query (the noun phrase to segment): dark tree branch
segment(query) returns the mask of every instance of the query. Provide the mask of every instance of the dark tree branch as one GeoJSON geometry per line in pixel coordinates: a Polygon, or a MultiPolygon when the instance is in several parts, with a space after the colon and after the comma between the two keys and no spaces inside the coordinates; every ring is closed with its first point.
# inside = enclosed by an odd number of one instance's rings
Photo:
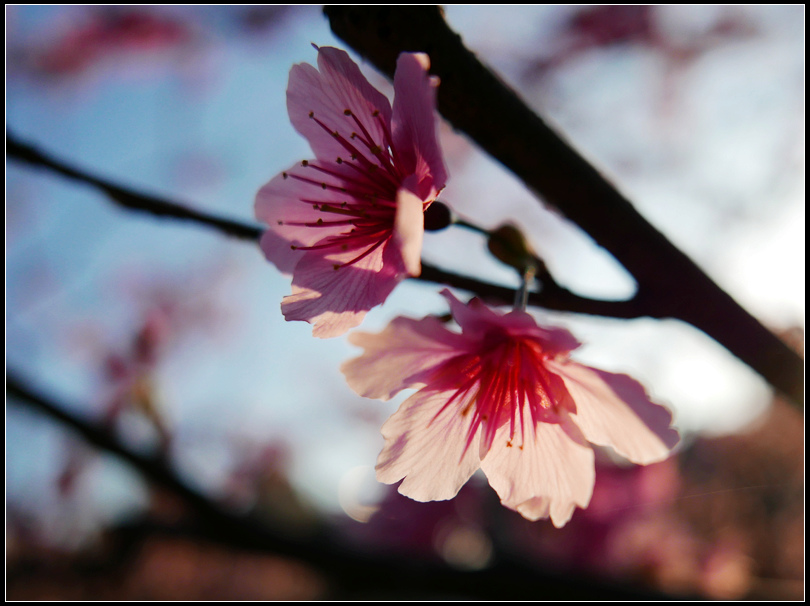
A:
{"type": "Polygon", "coordinates": [[[639,304],[651,317],[680,319],[705,332],[765,378],[771,384],[798,404],[803,403],[803,361],[795,352],[749,314],[637,212],[629,201],[462,44],[461,37],[448,27],[438,6],[360,6],[330,5],[324,9],[334,33],[386,74],[393,75],[398,54],[405,51],[424,51],[431,57],[431,72],[441,77],[437,98],[439,111],[454,127],[470,136],[480,147],[504,165],[607,249],[637,279],[639,304]]]}
{"type": "Polygon", "coordinates": [[[145,211],[158,216],[191,221],[212,227],[228,235],[243,239],[257,240],[263,231],[261,227],[219,217],[189,208],[166,199],[137,192],[73,167],[31,145],[21,142],[7,131],[6,136],[6,152],[8,156],[35,166],[47,168],[71,179],[90,185],[103,191],[119,205],[130,210],[145,211]]]}
{"type": "Polygon", "coordinates": [[[57,402],[32,387],[14,371],[7,371],[6,392],[9,400],[36,410],[76,431],[86,441],[125,460],[154,483],[180,497],[196,516],[173,526],[145,521],[141,529],[135,525],[133,531],[187,536],[243,549],[289,556],[316,567],[330,582],[334,598],[353,596],[378,597],[463,597],[494,600],[563,599],[666,600],[672,597],[619,584],[547,573],[505,553],[498,554],[492,566],[476,572],[458,570],[433,560],[403,557],[386,553],[368,553],[345,544],[324,526],[294,539],[269,529],[255,518],[234,514],[187,485],[177,476],[164,459],[142,455],[121,444],[113,434],[101,425],[68,412],[77,409],[57,402]]]}
{"type": "MultiPolygon", "coordinates": [[[[578,296],[552,282],[543,282],[542,290],[538,292],[530,292],[528,300],[530,305],[553,310],[603,316],[621,319],[632,319],[647,315],[643,307],[636,298],[624,301],[606,301],[590,299],[578,296]]],[[[448,285],[474,293],[487,300],[508,303],[514,302],[515,289],[495,285],[472,278],[458,275],[427,264],[423,262],[421,275],[416,279],[424,281],[448,285]]]]}
{"type": "MultiPolygon", "coordinates": [[[[256,242],[261,235],[263,228],[242,222],[202,213],[165,199],[147,195],[111,182],[69,165],[57,158],[19,141],[7,132],[6,139],[7,153],[10,158],[17,159],[36,167],[45,168],[72,179],[92,186],[103,191],[114,201],[129,210],[147,212],[160,216],[189,221],[207,226],[228,235],[256,242]]],[[[658,297],[648,289],[641,289],[633,299],[625,301],[603,301],[581,297],[559,286],[552,280],[543,283],[542,291],[530,293],[528,304],[554,310],[626,319],[642,317],[677,317],[655,313],[661,307],[656,302],[658,297]]],[[[439,283],[468,291],[488,300],[504,303],[511,303],[515,294],[513,289],[489,283],[470,277],[463,276],[423,263],[421,275],[416,280],[439,283]]],[[[785,372],[774,372],[762,371],[740,356],[744,361],[760,372],[771,385],[779,390],[785,372]]],[[[734,306],[756,324],[755,331],[761,343],[764,333],[771,334],[731,301],[734,306]]],[[[787,360],[792,364],[799,363],[799,373],[803,375],[801,358],[788,349],[795,361],[787,360]]],[[[794,402],[800,406],[804,399],[795,397],[794,402]]],[[[801,381],[797,396],[804,394],[801,381]]],[[[714,336],[710,331],[706,330],[707,334],[714,336]]]]}
{"type": "MultiPolygon", "coordinates": [[[[115,202],[129,210],[147,212],[155,215],[194,222],[217,230],[225,234],[256,242],[263,232],[262,228],[235,220],[218,217],[199,212],[163,198],[157,198],[111,182],[70,165],[52,155],[18,140],[8,133],[6,139],[8,156],[36,167],[45,168],[103,191],[115,202]]],[[[645,315],[645,311],[632,301],[601,301],[581,297],[550,282],[538,293],[532,293],[529,300],[530,304],[550,309],[621,318],[633,318],[645,315]]],[[[514,290],[442,270],[429,264],[423,264],[422,275],[413,279],[439,283],[469,291],[490,300],[508,303],[514,299],[514,290]]]]}

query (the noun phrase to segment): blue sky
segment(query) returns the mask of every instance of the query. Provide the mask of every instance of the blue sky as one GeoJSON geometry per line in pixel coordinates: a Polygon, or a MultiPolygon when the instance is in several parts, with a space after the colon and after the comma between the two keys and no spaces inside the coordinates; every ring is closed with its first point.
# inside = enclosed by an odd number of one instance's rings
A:
{"type": "MultiPolygon", "coordinates": [[[[6,362],[43,386],[97,413],[104,406],[106,389],[99,379],[100,354],[125,348],[157,289],[170,290],[190,323],[172,343],[153,378],[162,416],[175,435],[172,453],[184,475],[207,490],[218,491],[246,445],[282,440],[290,446],[292,477],[298,487],[326,509],[337,509],[339,480],[374,464],[382,442],[378,426],[398,405],[360,399],[343,383],[339,363],[357,353],[344,339],[314,340],[306,323],[285,323],[278,308],[290,285],[255,247],[206,230],[119,211],[95,191],[11,162],[7,163],[6,362]]],[[[448,7],[447,18],[468,44],[628,194],[641,212],[752,312],[777,331],[804,324],[804,242],[803,9],[799,7],[657,7],[655,26],[670,44],[664,49],[632,43],[579,51],[540,80],[526,77],[526,63],[549,54],[572,7],[448,7]],[[712,29],[728,17],[743,23],[739,35],[720,36],[712,29]],[[686,61],[672,49],[698,49],[686,61]]],[[[63,77],[42,77],[23,66],[7,68],[6,125],[18,135],[96,174],[199,207],[250,221],[255,191],[275,174],[310,154],[306,142],[294,132],[286,116],[285,87],[291,64],[316,61],[312,44],[341,46],[317,8],[298,7],[278,26],[251,33],[239,24],[243,9],[171,7],[154,11],[189,28],[193,42],[171,50],[103,56],[88,70],[63,77]]],[[[738,430],[766,408],[770,391],[756,375],[701,333],[674,322],[605,320],[538,311],[538,319],[570,328],[585,344],[578,359],[640,378],[658,400],[671,406],[685,431],[716,433],[738,430]]],[[[539,204],[517,180],[444,124],[440,130],[452,177],[442,197],[460,213],[489,228],[509,219],[520,223],[559,281],[583,295],[620,298],[632,294],[632,280],[612,259],[552,209],[539,204]]],[[[7,411],[7,493],[10,500],[38,502],[44,518],[59,526],[51,482],[64,458],[64,437],[37,418],[11,406],[7,411]]],[[[444,267],[509,285],[515,277],[489,257],[477,234],[450,231],[426,235],[424,258],[444,267]]],[[[87,17],[87,7],[7,7],[7,49],[23,48],[31,54],[87,17]]],[[[121,466],[105,460],[86,480],[91,507],[83,516],[113,515],[143,501],[141,492],[121,466]]],[[[362,330],[378,330],[395,316],[445,312],[436,286],[404,282],[383,306],[369,313],[362,330]]],[[[153,437],[136,414],[121,419],[129,440],[149,442],[153,437]]],[[[390,86],[368,66],[363,67],[373,83],[390,95],[390,86]]]]}

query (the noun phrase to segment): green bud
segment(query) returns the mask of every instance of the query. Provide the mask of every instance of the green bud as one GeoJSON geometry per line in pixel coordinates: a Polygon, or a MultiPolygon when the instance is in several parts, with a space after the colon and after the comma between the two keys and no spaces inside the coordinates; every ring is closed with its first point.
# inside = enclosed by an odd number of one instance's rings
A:
{"type": "Polygon", "coordinates": [[[490,233],[487,246],[490,252],[500,261],[516,269],[522,274],[529,268],[541,269],[543,265],[521,231],[514,224],[504,224],[494,230],[490,233]]]}

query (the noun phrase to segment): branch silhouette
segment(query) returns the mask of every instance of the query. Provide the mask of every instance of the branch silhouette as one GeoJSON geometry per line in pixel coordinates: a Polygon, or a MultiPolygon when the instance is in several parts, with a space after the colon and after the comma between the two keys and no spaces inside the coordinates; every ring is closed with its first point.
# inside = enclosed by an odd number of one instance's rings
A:
{"type": "MultiPolygon", "coordinates": [[[[544,283],[542,291],[529,294],[529,303],[550,309],[622,318],[649,317],[682,319],[709,334],[798,403],[803,400],[802,360],[741,308],[636,212],[630,203],[536,117],[530,119],[531,133],[521,121],[529,110],[470,54],[433,8],[370,8],[330,7],[326,9],[334,28],[361,52],[392,73],[398,49],[425,50],[434,59],[434,70],[443,78],[438,97],[442,113],[592,235],[639,279],[639,295],[628,301],[601,301],[580,297],[552,282],[544,283]],[[469,104],[471,86],[485,105],[478,110],[469,104]],[[484,123],[510,120],[505,131],[484,123]],[[511,117],[510,110],[524,108],[511,117]]],[[[38,391],[15,372],[7,370],[7,394],[17,402],[35,409],[79,432],[85,440],[129,462],[149,479],[181,497],[196,515],[182,530],[190,535],[236,547],[289,555],[321,568],[345,596],[381,592],[387,595],[469,595],[481,599],[535,599],[541,586],[543,599],[665,599],[669,597],[600,582],[547,574],[501,553],[492,567],[475,573],[456,570],[440,564],[383,555],[365,555],[343,545],[323,527],[306,538],[291,539],[266,528],[249,516],[236,515],[180,480],[165,459],[134,453],[103,427],[66,411],[75,409],[38,391]]],[[[160,197],[137,192],[71,166],[6,134],[7,156],[98,188],[123,208],[207,226],[229,236],[255,242],[263,234],[260,226],[202,212],[160,197]]],[[[492,300],[511,302],[514,290],[424,264],[420,280],[450,285],[492,300]]],[[[154,526],[149,532],[172,533],[178,528],[154,526]]]]}
{"type": "MultiPolygon", "coordinates": [[[[45,168],[70,179],[84,183],[102,191],[118,205],[130,211],[145,212],[158,216],[192,222],[217,230],[226,235],[256,243],[264,230],[259,226],[198,211],[168,199],[146,194],[91,174],[29,144],[22,142],[7,131],[6,148],[8,157],[41,168],[45,168]]],[[[774,388],[785,393],[797,406],[803,404],[803,362],[800,357],[741,308],[712,282],[713,290],[721,294],[714,297],[715,303],[743,320],[738,328],[742,334],[734,338],[733,327],[726,322],[710,325],[704,332],[719,342],[765,378],[774,388]],[[758,356],[751,354],[755,343],[767,348],[765,352],[758,356]],[[763,364],[761,358],[773,355],[768,364],[763,364]],[[782,361],[781,367],[775,361],[782,361]]],[[[670,295],[645,287],[638,278],[639,290],[632,299],[621,301],[596,300],[579,296],[561,287],[552,279],[543,281],[542,291],[529,293],[528,301],[530,305],[553,310],[625,319],[644,317],[681,319],[701,328],[683,317],[666,313],[661,300],[670,295]]],[[[514,297],[514,289],[490,283],[444,270],[424,262],[421,275],[416,280],[443,284],[465,290],[492,302],[511,303],[514,297]]],[[[700,290],[697,286],[675,280],[686,293],[700,290]]],[[[699,300],[694,300],[690,305],[699,307],[699,300]]],[[[689,300],[680,302],[684,305],[690,304],[689,300]]]]}
{"type": "Polygon", "coordinates": [[[181,498],[193,514],[175,524],[167,524],[147,519],[136,521],[122,531],[143,536],[148,534],[179,535],[243,549],[289,556],[316,567],[328,579],[333,599],[357,596],[412,596],[416,597],[466,596],[482,599],[535,599],[540,586],[545,599],[631,599],[662,600],[674,597],[623,585],[548,573],[526,564],[524,560],[500,552],[490,567],[477,571],[458,570],[435,560],[403,557],[386,553],[367,553],[343,542],[323,524],[303,536],[290,537],[283,532],[268,528],[253,516],[235,514],[182,481],[163,457],[141,454],[124,445],[105,426],[67,411],[81,409],[56,400],[33,386],[14,369],[6,371],[6,394],[10,401],[40,412],[73,430],[89,443],[126,461],[153,483],[181,498]]]}
{"type": "Polygon", "coordinates": [[[795,352],[748,313],[636,211],[629,200],[622,194],[465,47],[460,36],[449,28],[437,6],[342,6],[333,5],[323,8],[334,33],[384,73],[392,77],[398,55],[406,51],[425,51],[431,58],[431,72],[442,80],[437,93],[438,111],[457,129],[464,133],[587,233],[618,260],[637,280],[638,290],[634,305],[651,317],[680,319],[707,333],[798,405],[803,403],[803,361],[795,352]]]}
{"type": "MultiPolygon", "coordinates": [[[[245,240],[257,242],[263,232],[262,227],[237,220],[213,215],[195,210],[185,205],[117,184],[71,165],[42,149],[21,141],[7,132],[6,138],[7,152],[9,157],[40,168],[44,168],[76,181],[84,183],[102,191],[118,205],[131,211],[146,212],[157,216],[193,222],[217,230],[224,234],[245,240]]],[[[624,301],[602,301],[579,296],[561,287],[553,279],[543,283],[543,291],[530,293],[529,303],[536,306],[556,310],[627,319],[646,315],[635,299],[624,301]]],[[[450,272],[425,263],[420,276],[412,279],[443,284],[466,290],[489,300],[508,303],[515,297],[512,289],[450,272]]]]}
{"type": "Polygon", "coordinates": [[[118,205],[129,210],[145,211],[158,216],[190,221],[209,226],[231,236],[255,241],[260,237],[263,230],[258,226],[224,218],[189,208],[181,204],[166,199],[135,191],[71,166],[63,161],[29,144],[23,142],[7,131],[6,136],[6,150],[7,156],[32,165],[49,169],[68,178],[85,183],[103,191],[118,205]]]}

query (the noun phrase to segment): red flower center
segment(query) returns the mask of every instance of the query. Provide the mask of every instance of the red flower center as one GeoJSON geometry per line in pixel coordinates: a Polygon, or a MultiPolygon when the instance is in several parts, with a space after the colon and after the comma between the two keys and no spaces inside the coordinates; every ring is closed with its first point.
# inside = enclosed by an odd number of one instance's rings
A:
{"type": "Polygon", "coordinates": [[[484,444],[491,445],[498,430],[508,423],[510,427],[507,446],[523,448],[526,429],[531,430],[538,422],[559,423],[559,413],[573,408],[570,397],[561,378],[546,369],[545,362],[550,356],[539,341],[525,336],[514,336],[501,330],[491,330],[485,334],[475,350],[455,356],[440,366],[429,383],[431,389],[454,392],[440,411],[455,403],[461,416],[473,415],[466,446],[471,444],[476,434],[481,430],[484,444]]]}

